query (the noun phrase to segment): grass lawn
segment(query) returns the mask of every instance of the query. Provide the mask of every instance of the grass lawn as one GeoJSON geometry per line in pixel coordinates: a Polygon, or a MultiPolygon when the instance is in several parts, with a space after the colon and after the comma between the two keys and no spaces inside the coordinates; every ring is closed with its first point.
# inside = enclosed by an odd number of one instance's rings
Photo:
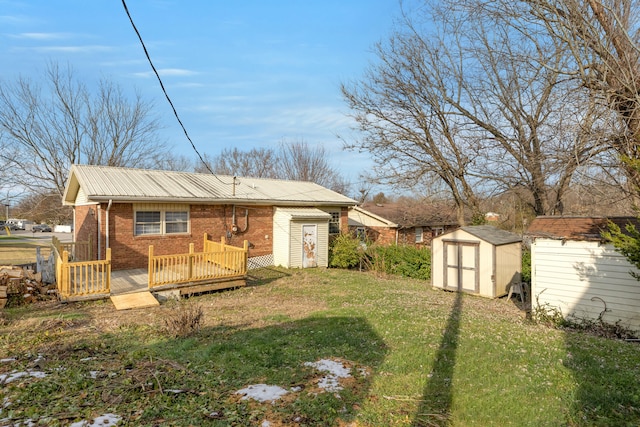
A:
{"type": "Polygon", "coordinates": [[[198,296],[179,303],[166,303],[157,308],[117,312],[108,301],[64,305],[53,303],[5,310],[0,341],[0,425],[33,422],[43,425],[64,425],[108,414],[117,415],[120,425],[141,426],[441,426],[543,426],[640,425],[640,348],[637,344],[603,339],[582,333],[556,330],[528,322],[514,302],[486,299],[431,289],[424,281],[376,277],[370,274],[339,270],[283,270],[267,269],[256,272],[251,285],[241,289],[198,296]],[[351,370],[351,377],[340,379],[341,390],[328,392],[320,387],[323,374],[305,364],[326,359],[339,362],[351,370]],[[192,336],[178,338],[165,322],[196,310],[203,314],[201,329],[192,336]],[[289,393],[271,403],[244,399],[237,391],[254,384],[278,385],[289,393]]]}
{"type": "Polygon", "coordinates": [[[0,235],[0,265],[18,265],[36,262],[36,248],[40,246],[43,257],[48,257],[50,252],[51,240],[44,240],[22,235],[12,236],[0,235]]]}

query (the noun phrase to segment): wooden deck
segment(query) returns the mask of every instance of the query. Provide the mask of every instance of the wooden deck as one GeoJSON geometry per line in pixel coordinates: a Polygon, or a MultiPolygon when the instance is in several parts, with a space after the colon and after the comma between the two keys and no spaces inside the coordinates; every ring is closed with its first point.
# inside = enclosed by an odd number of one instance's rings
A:
{"type": "Polygon", "coordinates": [[[135,292],[146,291],[148,290],[148,273],[147,269],[141,268],[139,269],[122,270],[112,271],[111,274],[111,294],[115,295],[135,292]]]}
{"type": "MultiPolygon", "coordinates": [[[[119,270],[111,272],[111,295],[118,295],[137,292],[148,291],[148,273],[147,269],[131,269],[129,270],[119,270]]],[[[171,290],[179,290],[182,295],[201,292],[241,287],[246,285],[246,278],[239,278],[223,278],[212,280],[208,280],[201,283],[196,282],[192,283],[172,284],[165,285],[154,288],[151,292],[171,290]]]]}

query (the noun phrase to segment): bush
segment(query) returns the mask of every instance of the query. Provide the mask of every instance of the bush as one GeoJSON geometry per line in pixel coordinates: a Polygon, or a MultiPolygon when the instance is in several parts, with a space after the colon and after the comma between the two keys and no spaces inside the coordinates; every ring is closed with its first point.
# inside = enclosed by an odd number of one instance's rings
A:
{"type": "Polygon", "coordinates": [[[346,268],[352,268],[359,267],[376,272],[426,280],[431,278],[431,254],[429,249],[420,249],[413,246],[405,245],[399,246],[395,245],[383,246],[372,244],[364,244],[355,236],[351,234],[340,234],[332,243],[330,248],[329,267],[346,268]]]}
{"type": "Polygon", "coordinates": [[[429,249],[425,248],[421,249],[413,246],[405,245],[399,246],[393,245],[391,246],[379,246],[371,247],[369,254],[371,261],[371,268],[376,271],[383,273],[390,274],[419,279],[428,280],[431,276],[431,253],[429,249]]]}
{"type": "Polygon", "coordinates": [[[350,234],[339,234],[333,241],[330,247],[329,262],[329,267],[346,268],[353,268],[360,265],[360,263],[364,255],[364,248],[361,241],[356,237],[350,234]]]}
{"type": "Polygon", "coordinates": [[[165,316],[164,321],[164,329],[167,334],[173,337],[188,337],[200,331],[201,324],[204,319],[204,313],[201,305],[186,301],[175,301],[165,316]]]}

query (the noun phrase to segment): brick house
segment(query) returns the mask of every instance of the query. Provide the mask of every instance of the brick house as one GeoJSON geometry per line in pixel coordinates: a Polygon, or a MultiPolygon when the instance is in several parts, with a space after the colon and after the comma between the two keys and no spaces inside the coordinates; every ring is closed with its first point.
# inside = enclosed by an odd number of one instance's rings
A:
{"type": "Polygon", "coordinates": [[[217,241],[224,238],[227,244],[242,246],[244,240],[249,240],[249,265],[274,265],[274,255],[280,265],[287,267],[303,267],[304,247],[308,247],[306,239],[313,239],[312,246],[318,257],[309,266],[326,266],[328,262],[328,236],[347,229],[348,208],[355,205],[356,201],[311,182],[305,182],[167,171],[84,165],[72,165],[63,197],[63,204],[72,206],[74,214],[74,241],[92,241],[95,258],[102,259],[107,248],[111,248],[113,270],[147,267],[148,247],[153,244],[156,256],[188,252],[189,243],[195,243],[195,251],[203,251],[202,236],[206,233],[217,241]]]}
{"type": "Polygon", "coordinates": [[[413,201],[405,203],[400,202],[390,203],[367,203],[349,209],[349,227],[351,231],[364,236],[371,241],[383,244],[406,244],[421,247],[429,247],[433,238],[447,231],[459,228],[454,210],[450,207],[443,204],[427,204],[413,201]]]}

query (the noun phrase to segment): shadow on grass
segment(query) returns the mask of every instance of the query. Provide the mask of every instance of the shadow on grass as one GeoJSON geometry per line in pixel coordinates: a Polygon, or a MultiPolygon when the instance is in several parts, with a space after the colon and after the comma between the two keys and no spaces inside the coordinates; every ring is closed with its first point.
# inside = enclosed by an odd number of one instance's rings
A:
{"type": "Polygon", "coordinates": [[[458,292],[454,303],[450,312],[444,332],[430,372],[428,380],[423,392],[422,401],[412,423],[413,427],[448,425],[453,394],[452,385],[453,376],[456,360],[463,294],[458,292]]]}
{"type": "Polygon", "coordinates": [[[194,390],[188,397],[190,404],[183,400],[179,406],[168,406],[160,400],[154,402],[148,389],[143,396],[131,396],[126,399],[134,402],[138,399],[149,400],[145,405],[145,413],[136,421],[153,422],[161,419],[173,425],[202,425],[259,425],[265,419],[276,425],[335,425],[339,422],[353,420],[367,394],[376,371],[385,358],[387,351],[385,344],[365,319],[349,317],[317,317],[287,322],[261,328],[243,329],[237,326],[205,328],[196,336],[183,339],[167,340],[130,353],[139,360],[129,362],[133,367],[152,357],[167,359],[189,367],[188,371],[178,376],[155,373],[149,382],[157,388],[194,390]],[[316,387],[321,374],[304,364],[322,359],[329,359],[343,363],[351,369],[352,378],[341,384],[345,389],[336,392],[324,392],[316,387]],[[241,400],[236,391],[255,384],[278,385],[290,392],[280,401],[260,403],[250,400],[241,400]]]}

